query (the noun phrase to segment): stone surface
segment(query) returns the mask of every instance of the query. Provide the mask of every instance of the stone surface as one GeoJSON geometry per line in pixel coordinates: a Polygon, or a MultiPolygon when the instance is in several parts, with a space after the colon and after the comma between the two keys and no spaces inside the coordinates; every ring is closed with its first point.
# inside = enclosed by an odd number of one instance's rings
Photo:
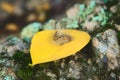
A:
{"type": "Polygon", "coordinates": [[[120,25],[115,24],[115,28],[116,27],[119,32],[120,30],[120,25]]]}
{"type": "Polygon", "coordinates": [[[83,29],[89,31],[90,32],[95,30],[100,27],[96,21],[89,21],[87,19],[83,25],[83,29]]]}
{"type": "Polygon", "coordinates": [[[70,61],[69,63],[70,65],[67,75],[68,78],[71,78],[80,79],[80,73],[81,75],[80,71],[81,69],[80,64],[73,61],[70,61]]]}
{"type": "Polygon", "coordinates": [[[104,32],[97,34],[92,40],[92,44],[94,48],[97,58],[97,63],[100,63],[100,61],[105,62],[108,64],[108,70],[111,70],[112,68],[112,70],[119,66],[118,63],[117,57],[119,56],[119,51],[120,53],[119,48],[118,41],[116,36],[117,34],[114,30],[110,29],[109,29],[104,32]]]}
{"type": "Polygon", "coordinates": [[[118,10],[116,5],[115,5],[111,7],[110,10],[112,13],[116,13],[117,11],[118,10]]]}
{"type": "Polygon", "coordinates": [[[77,4],[75,5],[71,8],[66,11],[66,14],[68,18],[73,18],[77,15],[79,8],[79,6],[78,8],[79,4],[77,4]]]}
{"type": "MultiPolygon", "coordinates": [[[[67,80],[71,78],[79,80],[81,77],[81,72],[80,71],[82,68],[79,62],[75,62],[74,60],[70,60],[68,64],[65,64],[64,67],[61,66],[62,69],[59,69],[60,75],[60,77],[61,75],[60,80],[67,80]],[[67,69],[65,66],[68,66],[67,69]]],[[[63,64],[63,63],[62,62],[62,64],[63,64]]]]}
{"type": "Polygon", "coordinates": [[[12,57],[16,52],[16,51],[20,51],[25,53],[29,52],[29,45],[26,43],[25,43],[20,39],[16,37],[12,36],[11,36],[9,37],[8,37],[0,43],[0,55],[8,57],[12,57]],[[5,55],[2,54],[3,52],[4,54],[5,55]]]}

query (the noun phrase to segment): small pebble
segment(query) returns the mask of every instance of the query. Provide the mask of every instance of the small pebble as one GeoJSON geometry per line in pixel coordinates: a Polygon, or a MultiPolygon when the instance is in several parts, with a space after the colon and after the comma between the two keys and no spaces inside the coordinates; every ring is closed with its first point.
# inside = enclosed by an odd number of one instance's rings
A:
{"type": "Polygon", "coordinates": [[[120,30],[120,25],[115,24],[115,28],[116,27],[119,32],[120,30]]]}
{"type": "Polygon", "coordinates": [[[110,76],[113,78],[115,78],[116,74],[115,76],[115,73],[111,72],[110,76]]]}
{"type": "Polygon", "coordinates": [[[8,31],[14,32],[18,31],[18,26],[17,25],[13,23],[10,23],[6,25],[5,29],[8,31]]]}
{"type": "Polygon", "coordinates": [[[4,2],[2,2],[1,5],[1,9],[2,9],[7,12],[9,13],[13,13],[14,11],[14,6],[8,3],[4,2]]]}
{"type": "Polygon", "coordinates": [[[76,5],[66,11],[66,13],[67,17],[72,19],[73,18],[77,15],[79,9],[78,6],[80,6],[76,4],[76,5]]]}
{"type": "Polygon", "coordinates": [[[47,2],[42,5],[43,10],[49,10],[51,7],[50,3],[47,2]]]}
{"type": "Polygon", "coordinates": [[[116,13],[117,11],[118,10],[116,5],[115,5],[111,7],[110,10],[112,13],[116,13]]]}
{"type": "Polygon", "coordinates": [[[28,15],[26,19],[27,22],[29,22],[37,20],[37,15],[36,17],[35,13],[32,13],[28,15]]]}
{"type": "Polygon", "coordinates": [[[45,21],[46,17],[46,14],[43,12],[41,12],[38,16],[38,21],[42,22],[45,21]]]}
{"type": "Polygon", "coordinates": [[[91,59],[88,59],[87,63],[88,61],[88,64],[90,64],[92,63],[91,59]]]}

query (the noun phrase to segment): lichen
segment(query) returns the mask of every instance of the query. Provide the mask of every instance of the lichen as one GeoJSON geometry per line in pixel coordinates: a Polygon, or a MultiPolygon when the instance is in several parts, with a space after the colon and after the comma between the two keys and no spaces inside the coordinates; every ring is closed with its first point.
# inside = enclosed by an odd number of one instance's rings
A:
{"type": "Polygon", "coordinates": [[[4,80],[15,80],[13,76],[8,75],[4,77],[4,80]]]}
{"type": "Polygon", "coordinates": [[[101,9],[99,14],[98,15],[98,16],[93,17],[93,19],[91,20],[101,22],[101,25],[104,26],[107,22],[109,18],[112,14],[105,12],[105,10],[103,9],[101,9]]]}
{"type": "Polygon", "coordinates": [[[60,24],[56,26],[61,26],[61,28],[66,29],[75,29],[79,27],[78,22],[78,21],[74,19],[64,18],[59,22],[57,23],[60,24]]]}
{"type": "Polygon", "coordinates": [[[52,19],[47,22],[43,27],[43,30],[52,30],[59,29],[57,30],[62,29],[74,29],[78,28],[79,24],[78,26],[78,21],[74,19],[64,18],[63,18],[59,21],[57,21],[52,19]]]}
{"type": "Polygon", "coordinates": [[[57,21],[53,19],[50,20],[43,25],[43,30],[54,30],[56,25],[56,23],[57,21]]]}
{"type": "MultiPolygon", "coordinates": [[[[111,18],[111,13],[107,11],[104,7],[100,6],[100,4],[96,4],[96,1],[92,0],[91,1],[89,4],[90,5],[80,4],[76,4],[73,9],[77,9],[79,11],[76,11],[76,15],[73,15],[76,17],[72,17],[73,21],[74,21],[75,19],[78,24],[76,24],[80,26],[74,28],[81,28],[87,31],[91,32],[97,29],[101,26],[105,26],[109,19],[110,16],[111,18]],[[87,24],[91,24],[93,26],[86,27],[86,23],[87,21],[87,24]]],[[[72,15],[72,14],[67,12],[67,17],[71,19],[70,14],[72,15]]]]}
{"type": "Polygon", "coordinates": [[[80,19],[81,22],[86,20],[87,16],[92,13],[96,5],[95,1],[91,1],[89,5],[88,5],[86,9],[85,4],[79,4],[79,11],[77,15],[75,16],[79,19],[80,19]]]}
{"type": "Polygon", "coordinates": [[[25,25],[25,29],[24,27],[21,33],[21,37],[24,41],[29,42],[31,41],[31,39],[35,33],[39,31],[41,28],[42,30],[42,24],[37,22],[35,22],[30,24],[26,26],[25,25]]]}

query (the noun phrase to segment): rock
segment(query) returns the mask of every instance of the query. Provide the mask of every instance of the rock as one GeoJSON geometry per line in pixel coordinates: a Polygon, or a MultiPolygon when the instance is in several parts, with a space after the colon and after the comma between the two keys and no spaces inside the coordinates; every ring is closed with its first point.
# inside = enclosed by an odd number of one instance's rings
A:
{"type": "Polygon", "coordinates": [[[17,75],[16,77],[15,70],[16,72],[19,68],[18,62],[17,64],[15,61],[16,60],[10,59],[5,57],[4,59],[3,56],[0,56],[0,80],[17,80],[17,75]]]}
{"type": "Polygon", "coordinates": [[[52,80],[58,80],[55,78],[57,78],[56,74],[55,74],[51,72],[47,72],[47,77],[48,75],[51,79],[52,80]]]}
{"type": "Polygon", "coordinates": [[[106,22],[107,24],[108,19],[111,15],[111,13],[106,12],[106,6],[104,6],[101,4],[98,5],[98,3],[100,3],[99,1],[91,0],[85,0],[89,2],[87,3],[89,4],[84,5],[86,4],[77,4],[71,8],[66,12],[67,17],[74,20],[75,19],[78,24],[79,22],[79,26],[75,28],[81,28],[82,26],[82,29],[86,29],[85,30],[90,32],[94,31],[100,27],[101,26],[105,26],[106,22]]]}
{"type": "Polygon", "coordinates": [[[26,19],[27,22],[31,22],[37,20],[37,17],[35,13],[32,13],[28,15],[26,19]]]}
{"type": "Polygon", "coordinates": [[[42,13],[39,13],[37,17],[38,17],[38,21],[43,22],[45,21],[46,17],[46,13],[44,12],[40,12],[42,13]]]}
{"type": "Polygon", "coordinates": [[[118,10],[116,5],[115,5],[111,7],[110,10],[112,13],[116,13],[117,11],[118,10]]]}
{"type": "Polygon", "coordinates": [[[1,5],[1,9],[2,9],[8,13],[13,13],[14,11],[15,6],[14,8],[14,6],[8,3],[4,2],[2,2],[1,5]]]}
{"type": "Polygon", "coordinates": [[[77,4],[75,5],[71,8],[66,11],[66,13],[67,17],[72,19],[77,15],[79,8],[78,6],[80,5],[77,4]]]}
{"type": "MultiPolygon", "coordinates": [[[[68,64],[65,63],[64,67],[61,66],[61,68],[59,68],[60,78],[60,80],[67,80],[73,78],[71,79],[79,80],[81,77],[81,71],[82,67],[80,63],[73,60],[70,60],[68,64]]],[[[64,60],[63,61],[64,63],[64,60]]]]}
{"type": "Polygon", "coordinates": [[[108,65],[108,70],[112,70],[111,69],[113,70],[120,65],[118,65],[117,57],[119,56],[119,51],[120,53],[119,48],[118,41],[116,36],[117,34],[114,30],[110,29],[109,29],[104,32],[97,34],[92,40],[92,44],[94,48],[96,54],[97,60],[95,61],[99,61],[96,63],[100,63],[100,61],[104,62],[104,60],[106,60],[108,65]],[[103,58],[105,58],[105,57],[106,55],[107,60],[103,58]]]}
{"type": "Polygon", "coordinates": [[[115,28],[116,27],[119,32],[120,30],[120,25],[115,24],[115,28]]]}
{"type": "Polygon", "coordinates": [[[99,26],[97,22],[95,21],[90,21],[86,20],[85,23],[84,23],[82,28],[85,30],[89,31],[90,32],[91,32],[97,29],[98,27],[99,29],[99,26]]]}
{"type": "Polygon", "coordinates": [[[7,37],[0,45],[0,55],[2,55],[3,57],[2,53],[5,53],[4,56],[9,57],[11,57],[17,52],[15,51],[20,51],[25,53],[29,52],[29,45],[28,45],[22,41],[22,40],[16,37],[10,36],[12,37],[7,37]]]}
{"type": "Polygon", "coordinates": [[[117,77],[116,76],[116,74],[112,72],[111,71],[110,76],[113,78],[117,77]]]}
{"type": "Polygon", "coordinates": [[[70,65],[69,69],[67,73],[67,77],[70,78],[80,79],[80,75],[81,73],[80,72],[81,68],[79,64],[80,63],[73,62],[75,61],[70,61],[69,64],[70,65]]]}
{"type": "Polygon", "coordinates": [[[14,71],[10,68],[4,67],[0,67],[0,80],[17,80],[18,79],[14,71]]]}
{"type": "Polygon", "coordinates": [[[19,28],[16,24],[12,23],[10,23],[6,25],[5,28],[7,31],[15,32],[18,31],[18,27],[19,28]]]}

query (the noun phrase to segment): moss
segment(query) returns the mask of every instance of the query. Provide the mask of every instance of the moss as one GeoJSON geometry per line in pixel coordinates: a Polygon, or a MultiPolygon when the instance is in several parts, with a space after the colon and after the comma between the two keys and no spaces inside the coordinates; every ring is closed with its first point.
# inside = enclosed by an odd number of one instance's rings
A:
{"type": "Polygon", "coordinates": [[[51,63],[49,69],[51,69],[53,72],[54,73],[57,75],[57,79],[61,78],[60,77],[59,68],[60,65],[57,63],[53,63],[55,62],[51,63]]]}
{"type": "Polygon", "coordinates": [[[26,69],[22,70],[17,71],[17,73],[16,73],[18,78],[22,79],[23,80],[30,80],[33,73],[33,71],[28,69],[26,69]]]}
{"type": "Polygon", "coordinates": [[[22,52],[18,51],[13,55],[13,59],[20,64],[22,64],[24,66],[29,66],[27,65],[31,63],[31,61],[30,54],[28,53],[26,54],[22,52]]]}
{"type": "Polygon", "coordinates": [[[50,80],[50,79],[43,70],[46,69],[48,69],[49,68],[51,63],[50,64],[48,63],[39,65],[35,65],[34,67],[29,66],[29,63],[31,63],[31,59],[29,54],[26,54],[22,52],[18,51],[17,52],[13,57],[13,59],[16,59],[14,60],[22,66],[15,72],[18,78],[24,80],[34,80],[32,79],[39,80],[50,80]]]}
{"type": "Polygon", "coordinates": [[[120,46],[120,30],[117,34],[118,42],[120,46]]]}
{"type": "Polygon", "coordinates": [[[42,71],[36,71],[36,72],[31,78],[31,80],[34,80],[32,79],[37,80],[51,80],[49,76],[45,75],[47,74],[42,71]]]}
{"type": "Polygon", "coordinates": [[[77,80],[79,79],[70,78],[68,79],[66,80],[77,80]]]}
{"type": "Polygon", "coordinates": [[[49,78],[43,70],[46,69],[46,65],[49,66],[47,65],[49,64],[47,64],[43,65],[45,64],[41,65],[37,65],[33,67],[28,66],[24,67],[21,67],[17,72],[16,70],[17,77],[18,77],[23,80],[34,80],[32,79],[39,80],[50,80],[50,76],[49,78]]]}
{"type": "Polygon", "coordinates": [[[113,15],[111,19],[112,19],[114,23],[120,25],[120,4],[116,5],[117,7],[117,12],[115,13],[113,13],[113,15]]]}
{"type": "Polygon", "coordinates": [[[107,7],[109,10],[111,6],[112,8],[112,6],[117,4],[118,2],[119,4],[119,0],[102,0],[104,1],[106,6],[107,6],[107,7]]]}
{"type": "Polygon", "coordinates": [[[102,0],[106,3],[110,1],[115,1],[113,0],[102,0]]]}
{"type": "Polygon", "coordinates": [[[21,66],[18,71],[16,71],[17,76],[21,79],[25,80],[29,80],[31,76],[33,73],[32,68],[27,64],[31,63],[31,60],[29,54],[26,54],[22,52],[18,51],[17,50],[16,54],[14,54],[13,58],[17,63],[21,64],[21,66]]]}
{"type": "MultiPolygon", "coordinates": [[[[41,64],[36,65],[32,67],[28,65],[31,61],[30,54],[28,53],[29,54],[22,53],[24,52],[17,51],[15,55],[13,57],[14,60],[21,65],[19,69],[19,70],[16,71],[16,73],[19,79],[26,80],[51,80],[50,77],[45,74],[47,73],[43,71],[46,70],[50,70],[55,74],[57,75],[57,80],[59,80],[61,76],[60,73],[59,71],[60,67],[60,60],[56,62],[52,62],[41,64]]],[[[113,72],[116,74],[116,79],[112,79],[115,80],[119,79],[120,71],[120,69],[116,69],[111,71],[107,71],[106,67],[107,67],[105,63],[99,64],[101,65],[96,64],[95,57],[93,56],[91,57],[93,58],[91,64],[89,64],[87,63],[86,54],[87,56],[89,55],[85,53],[93,53],[95,52],[89,51],[86,48],[84,51],[80,52],[81,53],[83,52],[83,57],[80,57],[76,62],[78,61],[81,65],[82,66],[81,75],[81,80],[93,79],[95,75],[96,76],[101,80],[111,80],[110,73],[113,72]]],[[[114,14],[112,16],[104,10],[102,8],[100,14],[96,15],[92,20],[99,21],[102,23],[100,24],[105,26],[98,28],[95,32],[91,33],[92,37],[94,37],[97,33],[102,32],[109,28],[116,30],[114,23],[119,24],[120,15],[120,11],[119,10],[114,14]],[[111,21],[112,20],[114,21],[111,25],[111,21]],[[108,19],[112,19],[110,20],[108,19]]],[[[80,11],[84,11],[79,13],[80,17],[83,21],[84,22],[80,22],[83,24],[86,19],[86,16],[93,12],[93,9],[95,6],[94,0],[89,6],[90,7],[85,7],[85,5],[83,4],[80,5],[80,11]],[[85,14],[82,13],[86,12],[85,13],[85,14]]],[[[61,20],[61,26],[62,26],[66,28],[73,29],[73,28],[75,29],[79,27],[78,22],[76,18],[72,20],[73,19],[69,19],[65,18],[61,20]]],[[[73,57],[69,57],[64,59],[65,61],[65,66],[63,70],[64,71],[68,70],[69,68],[69,61],[74,59],[73,57]]],[[[56,21],[50,22],[54,24],[47,24],[48,28],[47,26],[46,29],[53,29],[54,26],[55,28],[56,21]]],[[[64,73],[64,75],[62,75],[62,77],[64,77],[68,80],[75,80],[77,79],[71,78],[67,78],[66,75],[68,74],[64,73]]],[[[14,45],[16,43],[17,39],[15,38],[13,38],[10,45],[14,45]],[[13,42],[15,43],[12,43],[13,42]]],[[[118,35],[118,40],[120,40],[120,32],[118,31],[117,37],[118,35]]],[[[103,0],[107,2],[106,4],[111,3],[112,0],[108,1],[109,0],[103,0]]],[[[5,80],[9,79],[8,75],[7,77],[6,75],[5,80]]],[[[12,38],[9,38],[5,41],[8,41],[12,38]]],[[[0,60],[0,64],[1,63],[5,61],[0,60]]],[[[26,38],[26,39],[29,43],[29,39],[26,38]]],[[[88,48],[89,50],[92,48],[88,48]]],[[[1,55],[0,58],[2,57],[1,55]]],[[[93,55],[95,54],[91,54],[93,55]]],[[[91,58],[90,56],[89,58],[91,58]]]]}

